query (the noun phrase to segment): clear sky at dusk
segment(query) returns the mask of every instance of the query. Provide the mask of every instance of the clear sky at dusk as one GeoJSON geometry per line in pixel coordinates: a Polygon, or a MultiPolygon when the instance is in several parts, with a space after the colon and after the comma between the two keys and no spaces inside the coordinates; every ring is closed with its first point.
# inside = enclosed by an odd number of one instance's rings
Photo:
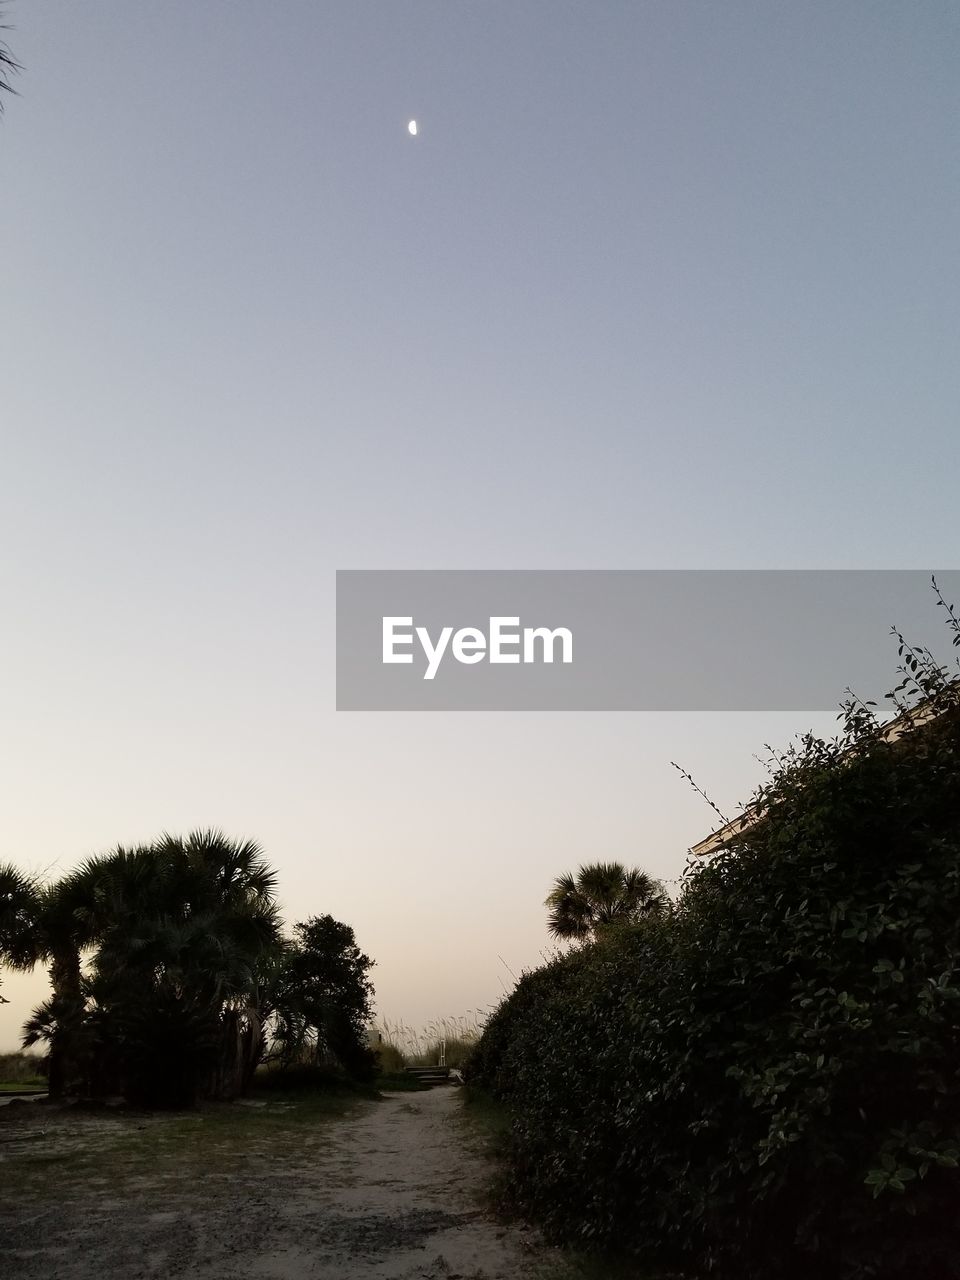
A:
{"type": "MultiPolygon", "coordinates": [[[[0,858],[34,870],[66,869],[91,852],[203,824],[258,839],[277,868],[287,918],[328,911],[349,922],[373,957],[381,1011],[413,1023],[489,1005],[507,972],[535,962],[546,943],[542,902],[552,877],[583,860],[614,856],[672,878],[713,815],[668,767],[677,758],[727,807],[746,797],[759,774],[751,753],[832,716],[337,714],[333,709],[335,568],[920,568],[955,561],[960,389],[960,11],[954,3],[419,3],[12,1],[5,40],[24,67],[0,124],[2,634],[0,858]]],[[[0,1048],[11,1045],[42,980],[4,977],[0,1048]]]]}

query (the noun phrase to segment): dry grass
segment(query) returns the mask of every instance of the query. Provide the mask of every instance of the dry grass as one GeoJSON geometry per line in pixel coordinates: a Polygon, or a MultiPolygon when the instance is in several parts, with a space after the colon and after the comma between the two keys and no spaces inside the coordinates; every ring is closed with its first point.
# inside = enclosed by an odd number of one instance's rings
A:
{"type": "Polygon", "coordinates": [[[402,1059],[403,1065],[419,1066],[434,1065],[440,1062],[441,1046],[445,1052],[445,1064],[449,1067],[461,1067],[479,1039],[483,1028],[483,1014],[477,1010],[468,1015],[444,1017],[433,1020],[421,1029],[412,1028],[401,1022],[392,1023],[384,1017],[379,1027],[383,1039],[382,1050],[391,1050],[402,1059]]]}
{"type": "Polygon", "coordinates": [[[11,1081],[19,1081],[41,1077],[44,1060],[42,1055],[34,1053],[22,1052],[0,1053],[0,1079],[11,1081]]]}
{"type": "Polygon", "coordinates": [[[13,1091],[20,1087],[45,1087],[46,1083],[43,1075],[44,1061],[42,1055],[20,1052],[0,1054],[0,1092],[13,1091]]]}

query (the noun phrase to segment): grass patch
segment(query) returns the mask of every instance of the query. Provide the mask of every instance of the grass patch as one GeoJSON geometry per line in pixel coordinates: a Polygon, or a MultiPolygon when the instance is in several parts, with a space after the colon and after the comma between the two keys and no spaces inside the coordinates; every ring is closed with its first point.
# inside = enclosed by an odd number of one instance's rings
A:
{"type": "Polygon", "coordinates": [[[0,1142],[6,1181],[17,1186],[19,1195],[45,1200],[53,1184],[66,1196],[109,1193],[124,1194],[141,1185],[179,1184],[192,1178],[241,1175],[265,1160],[281,1159],[295,1152],[308,1159],[310,1151],[331,1141],[324,1129],[328,1124],[378,1096],[375,1090],[343,1087],[329,1090],[275,1089],[235,1103],[209,1103],[187,1112],[145,1112],[124,1108],[58,1108],[42,1104],[0,1108],[0,1142]]]}
{"type": "Polygon", "coordinates": [[[511,1127],[511,1117],[507,1107],[493,1098],[490,1094],[474,1085],[467,1085],[462,1090],[464,1116],[477,1132],[486,1142],[492,1154],[501,1155],[505,1153],[508,1145],[511,1127]]]}
{"type": "Polygon", "coordinates": [[[326,1067],[310,1065],[298,1065],[287,1068],[269,1067],[259,1069],[254,1079],[254,1095],[263,1094],[276,1099],[280,1094],[287,1098],[297,1098],[304,1095],[321,1094],[333,1096],[347,1094],[357,1097],[375,1098],[377,1091],[371,1083],[354,1081],[345,1074],[326,1067]]]}
{"type": "Polygon", "coordinates": [[[0,1053],[0,1080],[8,1084],[45,1084],[43,1069],[46,1061],[40,1054],[25,1052],[0,1053]]]}
{"type": "Polygon", "coordinates": [[[465,1128],[469,1147],[478,1155],[489,1162],[489,1175],[485,1180],[483,1199],[488,1210],[505,1218],[513,1217],[508,1190],[507,1158],[509,1150],[511,1119],[508,1109],[484,1090],[468,1084],[459,1091],[462,1099],[460,1115],[465,1128]]]}

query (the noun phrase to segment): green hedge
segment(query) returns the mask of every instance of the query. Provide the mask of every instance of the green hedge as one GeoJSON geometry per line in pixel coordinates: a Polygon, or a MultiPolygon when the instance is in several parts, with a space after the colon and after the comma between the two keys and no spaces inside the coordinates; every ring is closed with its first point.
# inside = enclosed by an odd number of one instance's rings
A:
{"type": "Polygon", "coordinates": [[[559,1239],[623,1247],[672,1264],[731,1277],[777,1278],[958,1277],[957,1232],[960,1188],[960,713],[948,699],[938,720],[892,745],[880,739],[866,717],[849,721],[847,736],[832,745],[808,738],[757,799],[764,819],[732,848],[693,872],[671,917],[615,933],[527,975],[493,1016],[470,1064],[469,1076],[512,1107],[512,1194],[559,1239]]]}

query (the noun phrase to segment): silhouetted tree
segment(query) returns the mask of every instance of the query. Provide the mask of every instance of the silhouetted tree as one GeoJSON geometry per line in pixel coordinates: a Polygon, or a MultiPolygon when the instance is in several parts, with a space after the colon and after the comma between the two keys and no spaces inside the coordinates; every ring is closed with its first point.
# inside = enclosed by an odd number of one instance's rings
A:
{"type": "Polygon", "coordinates": [[[326,915],[296,924],[277,998],[276,1038],[286,1065],[303,1060],[308,1053],[318,1065],[332,1055],[352,1076],[363,1077],[373,1074],[376,1059],[366,1045],[366,1031],[372,1016],[373,987],[368,976],[374,962],[357,947],[353,928],[326,915]]]}
{"type": "Polygon", "coordinates": [[[669,902],[661,884],[640,869],[627,869],[620,862],[583,864],[575,875],[569,873],[558,877],[544,904],[550,909],[548,927],[554,936],[564,939],[586,940],[596,937],[599,929],[615,924],[634,923],[646,916],[662,911],[669,902]]]}
{"type": "MultiPolygon", "coordinates": [[[[0,864],[0,964],[16,969],[31,969],[34,962],[34,939],[40,902],[40,893],[34,881],[10,864],[0,864]]],[[[5,1002],[0,995],[0,1003],[5,1002]]]]}
{"type": "Polygon", "coordinates": [[[25,1027],[24,1045],[49,1044],[51,1094],[122,1089],[134,1100],[151,1105],[186,1105],[199,1095],[233,1096],[249,1084],[264,1043],[259,1006],[263,976],[282,947],[272,872],[254,842],[230,840],[218,831],[201,831],[184,838],[165,835],[153,844],[95,857],[41,894],[30,959],[49,961],[53,995],[35,1011],[25,1027]],[[93,949],[88,974],[81,970],[81,952],[93,949]]]}

